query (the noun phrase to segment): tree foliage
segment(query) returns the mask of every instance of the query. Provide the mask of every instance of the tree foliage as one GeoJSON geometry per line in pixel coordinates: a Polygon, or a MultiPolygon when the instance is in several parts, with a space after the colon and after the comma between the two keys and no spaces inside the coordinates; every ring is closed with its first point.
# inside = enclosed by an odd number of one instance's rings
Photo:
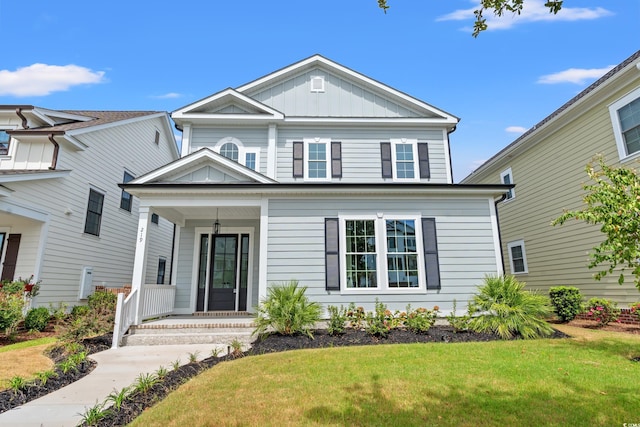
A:
{"type": "MultiPolygon", "coordinates": [[[[506,13],[510,13],[518,15],[522,12],[523,6],[525,0],[480,0],[479,8],[474,11],[475,18],[474,27],[472,35],[476,38],[480,32],[485,31],[488,27],[484,16],[485,12],[493,12],[494,16],[501,17],[506,13]]],[[[562,9],[563,0],[548,0],[545,4],[550,13],[556,14],[562,9]]],[[[378,6],[383,10],[385,15],[390,7],[387,3],[387,0],[378,0],[378,6]]]]}
{"type": "Polygon", "coordinates": [[[582,210],[566,211],[551,224],[560,225],[571,219],[583,221],[589,224],[600,225],[600,230],[605,234],[606,238],[599,246],[595,247],[590,255],[591,259],[588,268],[594,268],[604,264],[606,268],[597,272],[594,276],[597,281],[611,273],[618,267],[622,267],[618,280],[619,285],[624,282],[624,269],[630,269],[635,277],[634,283],[640,290],[640,178],[635,170],[630,168],[608,166],[602,156],[596,156],[586,167],[586,171],[592,183],[583,184],[583,189],[587,192],[583,199],[586,206],[582,210]]]}

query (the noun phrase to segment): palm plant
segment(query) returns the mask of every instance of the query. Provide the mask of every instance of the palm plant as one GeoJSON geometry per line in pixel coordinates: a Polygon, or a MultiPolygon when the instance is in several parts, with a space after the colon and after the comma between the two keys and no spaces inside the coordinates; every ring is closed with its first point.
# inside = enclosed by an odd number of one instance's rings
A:
{"type": "Polygon", "coordinates": [[[278,333],[285,335],[293,335],[297,333],[303,333],[313,338],[311,329],[320,318],[321,314],[321,307],[319,303],[310,301],[305,295],[306,287],[298,287],[298,280],[293,280],[286,283],[270,287],[266,298],[261,303],[258,308],[258,314],[255,322],[257,327],[253,334],[264,334],[270,326],[278,333]]]}
{"type": "Polygon", "coordinates": [[[514,276],[487,276],[484,281],[484,285],[479,287],[479,293],[474,296],[470,303],[470,309],[480,314],[470,320],[470,329],[480,332],[489,332],[498,334],[501,338],[506,339],[512,338],[517,335],[528,339],[551,335],[554,331],[544,319],[550,314],[552,310],[546,297],[523,289],[525,284],[518,281],[514,276]]]}

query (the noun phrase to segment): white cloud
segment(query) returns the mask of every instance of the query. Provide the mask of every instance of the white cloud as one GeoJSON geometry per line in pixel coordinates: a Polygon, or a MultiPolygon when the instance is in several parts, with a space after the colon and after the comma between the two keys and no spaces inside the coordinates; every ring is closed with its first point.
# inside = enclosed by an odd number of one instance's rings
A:
{"type": "MultiPolygon", "coordinates": [[[[573,21],[598,19],[607,16],[614,15],[611,11],[600,7],[592,8],[573,8],[565,6],[556,14],[550,13],[548,8],[544,6],[545,0],[528,0],[523,3],[523,8],[520,15],[513,15],[508,11],[501,17],[496,17],[489,11],[485,12],[486,22],[488,26],[488,30],[507,29],[519,24],[529,22],[552,21],[573,21]]],[[[479,8],[479,0],[471,0],[475,7],[467,9],[461,9],[437,18],[437,21],[462,20],[466,20],[470,22],[474,21],[474,11],[479,8]]]]}
{"type": "Polygon", "coordinates": [[[519,126],[510,126],[506,128],[505,131],[509,133],[516,133],[521,134],[525,132],[526,132],[527,128],[519,126]]]}
{"type": "Polygon", "coordinates": [[[174,92],[170,92],[162,95],[152,96],[151,97],[151,98],[158,99],[170,99],[179,98],[183,96],[182,94],[174,92]]]}
{"type": "Polygon", "coordinates": [[[547,84],[572,83],[582,85],[588,81],[596,79],[604,75],[614,67],[612,64],[604,68],[594,69],[584,69],[572,68],[559,72],[541,76],[536,83],[547,84]]]}
{"type": "Polygon", "coordinates": [[[19,97],[48,95],[54,92],[65,91],[73,86],[85,84],[95,84],[104,82],[104,71],[99,71],[95,72],[87,68],[71,64],[63,66],[51,65],[37,63],[26,67],[20,68],[14,71],[6,70],[0,70],[0,95],[7,95],[19,97]]]}

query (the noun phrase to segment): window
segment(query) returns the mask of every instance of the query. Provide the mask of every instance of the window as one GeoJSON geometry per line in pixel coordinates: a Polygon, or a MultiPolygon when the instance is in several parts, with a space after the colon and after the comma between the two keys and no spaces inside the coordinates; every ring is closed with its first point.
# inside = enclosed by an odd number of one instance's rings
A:
{"type": "Polygon", "coordinates": [[[244,151],[244,166],[250,169],[257,171],[259,166],[258,162],[259,160],[259,148],[245,148],[244,151]]]}
{"type": "Polygon", "coordinates": [[[327,177],[327,143],[317,143],[308,143],[307,148],[308,157],[307,160],[307,178],[312,179],[323,178],[327,177]]]}
{"type": "Polygon", "coordinates": [[[104,194],[101,193],[93,189],[90,189],[84,233],[91,234],[99,237],[101,222],[102,212],[103,210],[104,194]]]}
{"type": "Polygon", "coordinates": [[[164,284],[165,282],[166,258],[165,260],[164,256],[159,258],[157,274],[157,279],[156,283],[159,284],[164,284]]]}
{"type": "MultiPolygon", "coordinates": [[[[511,168],[506,169],[508,170],[503,171],[500,175],[501,182],[504,184],[513,184],[513,177],[512,173],[511,168]]],[[[508,190],[506,199],[509,200],[515,198],[515,192],[513,188],[508,190]]]]}
{"type": "Polygon", "coordinates": [[[160,132],[157,130],[155,130],[154,143],[157,145],[159,145],[160,137],[160,132]]]}
{"type": "Polygon", "coordinates": [[[395,180],[411,180],[426,179],[430,178],[429,149],[428,143],[424,142],[418,143],[417,140],[404,139],[393,139],[389,142],[381,142],[381,166],[383,178],[392,178],[395,180]]]}
{"type": "Polygon", "coordinates": [[[6,129],[0,129],[0,155],[8,155],[9,147],[11,136],[8,134],[6,129]]]}
{"type": "Polygon", "coordinates": [[[159,216],[157,214],[153,213],[152,212],[151,218],[151,222],[155,224],[159,224],[159,216]]]}
{"type": "Polygon", "coordinates": [[[328,138],[314,138],[301,141],[293,141],[292,145],[293,151],[293,157],[292,176],[295,178],[303,178],[309,180],[324,180],[328,181],[332,178],[342,178],[342,146],[340,141],[332,141],[328,138]]]}
{"type": "Polygon", "coordinates": [[[512,274],[521,274],[528,273],[528,269],[527,264],[525,246],[523,240],[520,240],[508,243],[508,247],[510,262],[510,268],[512,274]]]}
{"type": "MultiPolygon", "coordinates": [[[[122,190],[120,205],[120,208],[129,212],[131,212],[132,206],[132,202],[133,196],[124,190],[122,190]]],[[[123,183],[127,183],[134,179],[134,176],[128,173],[129,172],[124,172],[123,183]]]]}
{"type": "Polygon", "coordinates": [[[614,133],[618,148],[620,160],[640,152],[640,87],[614,103],[609,107],[614,133]]]}
{"type": "Polygon", "coordinates": [[[236,144],[232,143],[225,143],[220,149],[220,154],[227,158],[228,158],[234,161],[238,162],[239,154],[238,146],[236,144]]]}
{"type": "Polygon", "coordinates": [[[327,218],[325,222],[326,266],[327,290],[341,290],[348,293],[368,291],[403,292],[430,289],[440,289],[440,281],[434,218],[420,218],[416,216],[387,216],[379,214],[368,216],[347,216],[337,219],[327,218]],[[340,253],[339,259],[334,258],[336,253],[340,253]]]}

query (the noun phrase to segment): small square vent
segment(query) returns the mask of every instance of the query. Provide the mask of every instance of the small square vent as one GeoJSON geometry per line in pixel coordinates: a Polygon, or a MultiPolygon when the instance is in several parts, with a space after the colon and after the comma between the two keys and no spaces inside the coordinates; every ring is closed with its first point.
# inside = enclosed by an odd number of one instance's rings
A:
{"type": "Polygon", "coordinates": [[[324,77],[321,76],[311,77],[311,92],[324,92],[325,88],[324,87],[325,80],[324,82],[324,77]]]}

